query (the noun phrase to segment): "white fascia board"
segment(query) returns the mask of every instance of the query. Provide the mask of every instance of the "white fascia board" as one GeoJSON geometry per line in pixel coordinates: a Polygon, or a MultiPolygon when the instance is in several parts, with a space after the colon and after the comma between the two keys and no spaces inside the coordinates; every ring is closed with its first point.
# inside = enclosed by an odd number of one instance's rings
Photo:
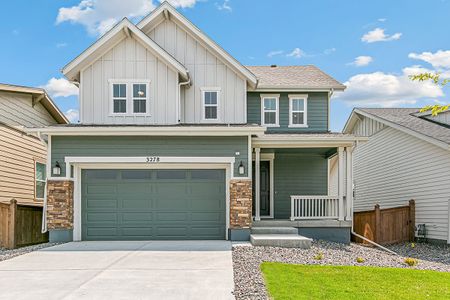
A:
{"type": "Polygon", "coordinates": [[[38,133],[56,136],[239,136],[258,135],[263,135],[266,129],[265,127],[248,127],[244,126],[240,127],[210,127],[206,126],[192,127],[187,126],[185,127],[136,127],[130,126],[120,127],[116,126],[106,127],[53,127],[38,128],[25,128],[25,131],[29,133],[38,133]]]}
{"type": "MultiPolygon", "coordinates": [[[[125,17],[121,22],[117,23],[114,27],[78,56],[63,68],[62,72],[68,79],[72,80],[75,76],[83,67],[82,63],[90,57],[103,46],[105,46],[110,40],[120,34],[124,39],[127,35],[124,29],[129,30],[129,32],[150,50],[159,56],[164,59],[164,61],[175,68],[185,80],[189,77],[187,69],[171,55],[162,48],[155,42],[146,35],[125,17]]],[[[95,55],[94,60],[99,56],[101,55],[95,55]]]]}
{"type": "Polygon", "coordinates": [[[292,136],[288,137],[277,137],[275,136],[271,137],[263,136],[261,137],[256,137],[252,139],[252,143],[253,147],[268,148],[274,147],[279,148],[309,148],[340,147],[349,147],[353,146],[357,142],[364,142],[369,139],[365,137],[296,137],[292,136]]]}
{"type": "Polygon", "coordinates": [[[355,124],[356,124],[356,121],[360,120],[360,119],[356,113],[354,108],[346,122],[342,131],[344,133],[351,133],[355,124]]]}
{"type": "Polygon", "coordinates": [[[355,109],[354,112],[361,115],[372,119],[386,125],[415,137],[430,143],[442,148],[448,151],[450,151],[450,145],[446,143],[429,136],[425,135],[392,122],[384,119],[362,111],[358,109],[355,109]]]}
{"type": "Polygon", "coordinates": [[[166,1],[157,8],[146,17],[140,21],[136,26],[141,30],[147,25],[149,24],[166,10],[170,12],[170,17],[175,19],[189,30],[195,36],[223,58],[243,75],[245,76],[247,80],[251,83],[251,86],[256,87],[257,83],[257,79],[255,75],[227,52],[204,33],[190,21],[180,13],[171,5],[166,1]]]}
{"type": "Polygon", "coordinates": [[[158,156],[158,161],[151,161],[152,156],[150,157],[65,157],[65,163],[73,164],[74,163],[135,163],[156,165],[165,163],[176,164],[184,163],[197,164],[205,163],[212,164],[210,163],[219,164],[230,164],[235,163],[235,157],[180,157],[158,156]]]}
{"type": "Polygon", "coordinates": [[[329,92],[333,90],[336,91],[344,91],[345,89],[346,88],[331,87],[327,88],[323,88],[311,87],[312,88],[304,87],[298,87],[298,88],[290,86],[289,87],[277,86],[259,86],[258,84],[258,87],[250,91],[259,92],[329,92]]]}

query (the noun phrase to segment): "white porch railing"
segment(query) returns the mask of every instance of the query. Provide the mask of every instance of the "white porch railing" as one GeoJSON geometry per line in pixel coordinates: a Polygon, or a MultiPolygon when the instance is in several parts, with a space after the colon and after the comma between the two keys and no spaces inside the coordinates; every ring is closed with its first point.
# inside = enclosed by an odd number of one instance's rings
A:
{"type": "Polygon", "coordinates": [[[291,198],[291,220],[318,219],[339,219],[339,200],[338,196],[302,196],[293,195],[291,198]]]}

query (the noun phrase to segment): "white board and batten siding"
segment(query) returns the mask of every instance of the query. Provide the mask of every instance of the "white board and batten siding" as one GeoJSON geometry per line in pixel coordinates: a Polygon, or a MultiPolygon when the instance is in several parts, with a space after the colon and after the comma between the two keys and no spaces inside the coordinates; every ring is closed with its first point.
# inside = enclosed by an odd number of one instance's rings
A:
{"type": "MultiPolygon", "coordinates": [[[[375,204],[379,204],[383,208],[387,208],[407,205],[410,199],[414,199],[416,203],[416,224],[426,224],[428,238],[443,240],[449,241],[449,219],[450,177],[450,153],[439,147],[393,128],[387,126],[376,132],[372,132],[368,142],[361,144],[356,147],[354,158],[354,178],[355,188],[354,211],[372,210],[375,204]]],[[[355,126],[355,134],[361,127],[355,126]]]]}
{"type": "Polygon", "coordinates": [[[32,103],[32,95],[26,94],[0,91],[0,122],[12,126],[41,127],[57,123],[54,119],[41,103],[37,103],[33,108],[32,103]]]}
{"type": "Polygon", "coordinates": [[[202,88],[220,88],[219,115],[219,121],[222,123],[246,123],[246,98],[247,84],[245,79],[237,72],[229,66],[219,57],[213,54],[212,50],[204,44],[196,39],[183,28],[181,24],[178,24],[171,20],[164,20],[146,34],[185,66],[189,70],[192,82],[192,86],[188,89],[183,89],[181,96],[181,122],[188,123],[202,123],[202,88]]]}
{"type": "Polygon", "coordinates": [[[80,122],[86,124],[177,124],[177,101],[178,73],[155,55],[134,38],[125,38],[81,72],[80,122]],[[112,114],[111,80],[121,81],[132,80],[149,80],[149,106],[146,115],[135,115],[131,113],[124,115],[116,115],[112,114]]]}
{"type": "Polygon", "coordinates": [[[352,133],[358,136],[363,136],[368,137],[376,133],[385,127],[385,125],[375,120],[366,117],[360,116],[361,119],[355,125],[352,133]]]}

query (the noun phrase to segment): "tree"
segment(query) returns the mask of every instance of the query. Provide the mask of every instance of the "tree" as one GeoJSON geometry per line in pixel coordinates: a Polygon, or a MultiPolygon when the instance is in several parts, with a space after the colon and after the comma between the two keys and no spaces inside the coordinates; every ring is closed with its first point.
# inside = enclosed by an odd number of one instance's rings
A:
{"type": "MultiPolygon", "coordinates": [[[[434,73],[427,72],[418,74],[414,75],[411,75],[410,78],[413,81],[417,81],[421,82],[428,81],[432,81],[434,84],[439,85],[443,87],[450,83],[450,79],[441,79],[439,73],[434,73]]],[[[437,104],[435,105],[428,105],[422,108],[420,111],[421,112],[431,111],[433,117],[434,116],[438,115],[438,114],[446,111],[450,108],[450,104],[445,105],[441,105],[437,104]]]]}

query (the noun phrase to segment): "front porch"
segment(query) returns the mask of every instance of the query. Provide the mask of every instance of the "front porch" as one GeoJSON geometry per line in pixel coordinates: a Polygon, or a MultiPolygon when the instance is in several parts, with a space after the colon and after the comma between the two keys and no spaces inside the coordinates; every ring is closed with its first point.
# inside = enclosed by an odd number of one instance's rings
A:
{"type": "Polygon", "coordinates": [[[253,218],[252,227],[293,227],[298,229],[298,233],[307,237],[349,242],[352,219],[353,194],[352,153],[356,138],[352,136],[332,134],[301,134],[279,135],[272,134],[252,139],[253,162],[252,166],[253,198],[252,208],[253,218]]]}

